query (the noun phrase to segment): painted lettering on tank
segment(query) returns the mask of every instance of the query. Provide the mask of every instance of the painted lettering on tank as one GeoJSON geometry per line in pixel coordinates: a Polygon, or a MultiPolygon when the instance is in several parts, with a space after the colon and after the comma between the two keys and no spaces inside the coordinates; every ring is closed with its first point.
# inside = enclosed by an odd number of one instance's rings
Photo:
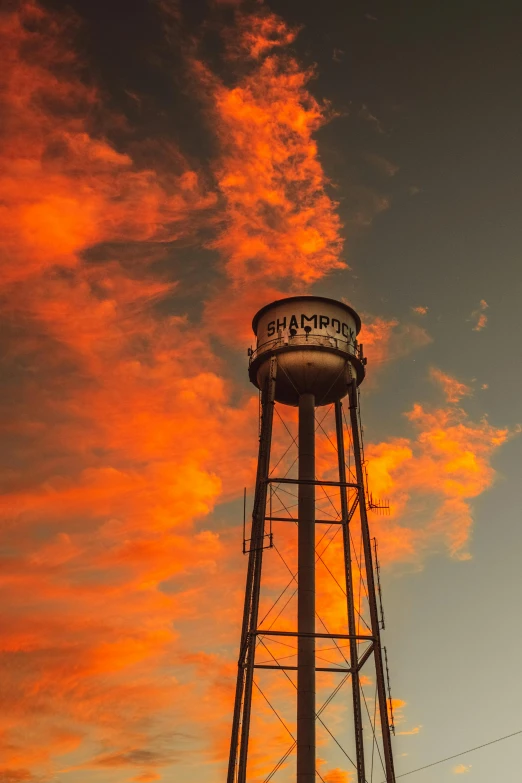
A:
{"type": "Polygon", "coordinates": [[[355,331],[349,324],[338,319],[321,314],[317,314],[307,315],[302,313],[298,316],[294,314],[273,320],[268,323],[266,327],[266,331],[267,337],[274,337],[277,333],[286,332],[287,328],[290,330],[308,329],[313,331],[322,330],[327,330],[329,326],[333,332],[338,335],[342,335],[348,342],[354,342],[356,337],[355,331]]]}
{"type": "Polygon", "coordinates": [[[309,325],[311,321],[313,324],[314,329],[317,329],[317,315],[313,315],[309,317],[302,313],[301,318],[301,328],[305,328],[305,325],[309,325]],[[306,321],[309,323],[305,324],[305,322],[306,321]]]}

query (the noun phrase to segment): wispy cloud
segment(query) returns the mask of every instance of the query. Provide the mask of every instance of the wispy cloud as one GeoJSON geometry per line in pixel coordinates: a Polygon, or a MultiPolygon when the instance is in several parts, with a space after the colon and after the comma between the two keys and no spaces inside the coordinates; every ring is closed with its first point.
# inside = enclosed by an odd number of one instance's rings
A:
{"type": "Polygon", "coordinates": [[[449,403],[457,403],[464,397],[473,395],[473,388],[450,375],[437,368],[433,367],[430,370],[430,378],[435,382],[440,385],[449,403]]]}
{"type": "Polygon", "coordinates": [[[366,153],[364,156],[365,160],[378,171],[386,176],[391,177],[395,176],[399,170],[399,166],[397,164],[393,163],[384,157],[373,153],[366,153]]]}
{"type": "Polygon", "coordinates": [[[441,541],[445,542],[452,556],[463,560],[469,556],[466,548],[471,532],[473,520],[471,500],[492,485],[496,475],[490,463],[493,453],[513,434],[506,429],[495,428],[485,419],[478,422],[472,422],[463,411],[453,406],[431,410],[420,404],[416,404],[406,416],[416,431],[416,437],[401,438],[368,446],[367,451],[370,486],[376,497],[390,498],[391,515],[382,522],[380,536],[383,557],[392,560],[405,560],[418,557],[418,552],[441,541]]]}
{"type": "Polygon", "coordinates": [[[422,728],[422,725],[418,725],[420,726],[416,726],[409,730],[397,731],[396,734],[400,736],[410,736],[419,734],[422,728]]]}
{"type": "Polygon", "coordinates": [[[482,298],[477,309],[473,310],[470,317],[473,323],[473,331],[479,331],[483,330],[486,326],[488,321],[488,317],[485,312],[485,311],[489,306],[487,302],[482,298]]]}
{"type": "Polygon", "coordinates": [[[353,779],[352,773],[346,771],[339,768],[335,768],[328,771],[323,774],[323,778],[326,783],[350,783],[353,779]]]}

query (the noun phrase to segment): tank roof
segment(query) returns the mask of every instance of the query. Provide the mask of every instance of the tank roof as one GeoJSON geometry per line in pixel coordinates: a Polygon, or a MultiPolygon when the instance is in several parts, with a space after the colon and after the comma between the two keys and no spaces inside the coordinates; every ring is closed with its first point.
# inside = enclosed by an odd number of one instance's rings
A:
{"type": "Polygon", "coordinates": [[[288,302],[299,301],[308,301],[312,300],[326,302],[337,305],[345,309],[355,319],[357,335],[361,328],[361,319],[355,310],[344,303],[332,298],[310,295],[299,295],[297,296],[288,297],[276,300],[262,307],[255,315],[252,322],[252,328],[257,337],[257,327],[260,317],[268,310],[274,306],[288,302]]]}

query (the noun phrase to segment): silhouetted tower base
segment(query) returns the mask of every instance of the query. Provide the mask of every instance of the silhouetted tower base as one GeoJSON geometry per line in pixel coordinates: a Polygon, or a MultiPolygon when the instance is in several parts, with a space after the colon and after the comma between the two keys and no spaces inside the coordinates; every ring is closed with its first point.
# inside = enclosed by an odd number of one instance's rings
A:
{"type": "Polygon", "coordinates": [[[227,783],[246,783],[254,674],[257,668],[297,671],[296,723],[297,783],[316,783],[316,724],[322,721],[316,702],[316,671],[339,671],[351,676],[355,759],[357,783],[366,783],[367,777],[361,699],[360,670],[373,659],[377,700],[375,707],[379,730],[382,743],[382,762],[386,783],[395,781],[371,541],[368,523],[364,468],[358,410],[358,385],[364,378],[366,363],[356,337],[360,328],[360,318],[350,307],[336,301],[319,297],[293,297],[267,305],[254,318],[253,327],[257,337],[257,349],[251,353],[250,380],[261,390],[261,420],[258,463],[251,532],[248,542],[249,556],[227,783]],[[280,485],[297,484],[298,517],[297,626],[295,631],[276,631],[258,626],[258,619],[264,549],[272,544],[267,529],[267,520],[277,519],[267,515],[267,499],[270,485],[280,485]],[[317,632],[315,591],[316,569],[315,525],[324,521],[316,518],[316,487],[334,487],[339,493],[343,544],[347,626],[343,634],[317,632]],[[275,402],[298,407],[298,478],[270,475],[270,457],[275,402]],[[316,407],[334,405],[335,416],[338,481],[317,480],[315,461],[316,407]],[[359,520],[363,562],[356,565],[365,575],[370,630],[362,634],[354,592],[351,533],[355,520],[359,520]],[[297,666],[256,664],[257,640],[277,636],[297,641],[297,666]],[[349,666],[332,668],[317,665],[316,639],[331,639],[336,646],[349,644],[349,666]],[[346,471],[345,429],[349,435],[354,470],[346,471]],[[364,654],[358,655],[359,643],[366,643],[364,654]]]}

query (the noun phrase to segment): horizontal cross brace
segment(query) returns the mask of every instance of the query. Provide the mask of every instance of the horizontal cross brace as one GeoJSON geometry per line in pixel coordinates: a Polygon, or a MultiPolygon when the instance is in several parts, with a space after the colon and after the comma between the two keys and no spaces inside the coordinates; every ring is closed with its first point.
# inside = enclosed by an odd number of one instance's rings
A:
{"type": "MultiPolygon", "coordinates": [[[[279,522],[292,522],[297,523],[298,519],[293,518],[289,517],[266,517],[264,521],[279,522]]],[[[340,520],[315,519],[316,524],[342,525],[344,521],[340,520]]]]}
{"type": "MultiPolygon", "coordinates": [[[[278,665],[270,665],[258,664],[253,667],[259,669],[282,670],[291,670],[295,671],[298,670],[298,666],[278,665]]],[[[351,673],[353,669],[349,668],[321,667],[316,667],[314,671],[321,672],[332,672],[351,673]]]]}
{"type": "Polygon", "coordinates": [[[339,482],[322,480],[302,479],[281,478],[273,477],[268,477],[266,480],[267,483],[283,483],[300,485],[298,484],[324,486],[345,487],[357,489],[361,489],[360,484],[348,482],[339,482]]]}
{"type": "Polygon", "coordinates": [[[278,636],[300,637],[307,638],[347,639],[352,639],[364,641],[375,641],[375,637],[368,635],[332,634],[334,633],[313,633],[301,632],[279,631],[268,630],[263,629],[259,629],[253,633],[255,635],[278,636]]]}

